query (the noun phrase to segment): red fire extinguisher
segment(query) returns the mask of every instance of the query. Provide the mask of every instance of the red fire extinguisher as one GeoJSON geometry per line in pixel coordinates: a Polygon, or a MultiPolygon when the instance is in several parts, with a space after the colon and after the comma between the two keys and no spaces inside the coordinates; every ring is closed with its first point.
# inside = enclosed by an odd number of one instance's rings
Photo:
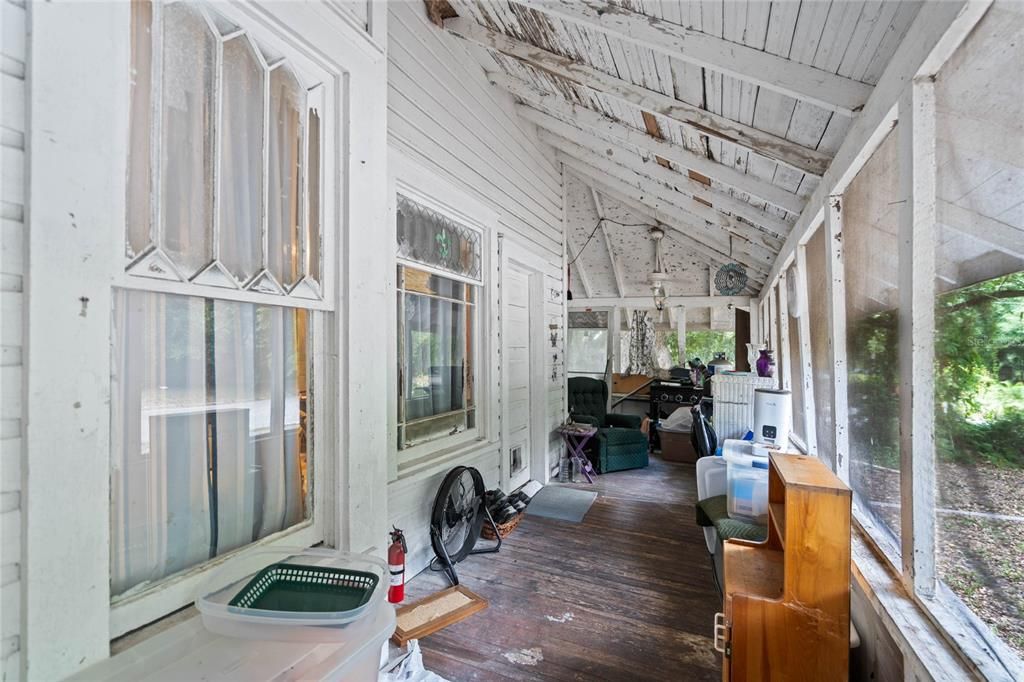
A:
{"type": "Polygon", "coordinates": [[[405,566],[405,558],[407,551],[407,546],[403,531],[393,526],[393,530],[390,534],[392,542],[388,549],[388,560],[390,575],[390,585],[388,593],[388,601],[396,604],[402,602],[404,598],[405,566]]]}

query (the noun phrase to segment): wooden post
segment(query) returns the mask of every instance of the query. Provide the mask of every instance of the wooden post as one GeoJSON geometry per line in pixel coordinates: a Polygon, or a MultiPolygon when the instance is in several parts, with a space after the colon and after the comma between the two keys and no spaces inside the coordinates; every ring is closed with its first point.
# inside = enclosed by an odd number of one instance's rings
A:
{"type": "Polygon", "coordinates": [[[809,314],[806,303],[809,300],[807,286],[806,244],[802,244],[797,247],[796,258],[796,267],[797,285],[805,304],[798,321],[801,363],[799,370],[796,374],[796,379],[802,382],[803,392],[803,404],[805,432],[804,437],[808,455],[818,456],[816,428],[815,396],[810,335],[810,323],[809,314]]]}
{"type": "Polygon", "coordinates": [[[686,354],[687,309],[686,306],[678,306],[676,316],[676,328],[678,339],[679,365],[684,367],[687,359],[686,354]]]}
{"type": "MultiPolygon", "coordinates": [[[[767,345],[776,357],[776,371],[778,368],[778,311],[776,291],[777,285],[769,290],[766,302],[768,339],[767,345]]],[[[776,372],[776,387],[778,387],[778,372],[776,372]]]]}
{"type": "Polygon", "coordinates": [[[925,598],[935,594],[934,556],[935,518],[934,512],[935,470],[934,421],[935,249],[936,200],[935,113],[934,83],[930,78],[914,79],[900,103],[899,146],[901,196],[904,200],[901,207],[899,227],[899,333],[900,387],[901,533],[903,576],[908,590],[925,598]]]}
{"type": "MultiPolygon", "coordinates": [[[[749,305],[750,327],[750,342],[756,349],[761,342],[762,330],[763,329],[761,315],[760,300],[756,297],[751,297],[749,305]]],[[[750,371],[755,371],[752,366],[750,371]]]]}
{"type": "Polygon", "coordinates": [[[792,356],[790,352],[788,298],[787,283],[787,277],[780,277],[778,289],[779,349],[777,362],[781,362],[781,369],[778,381],[781,390],[791,390],[791,384],[793,373],[791,365],[792,356]]]}
{"type": "MultiPolygon", "coordinates": [[[[825,210],[826,274],[829,290],[828,306],[829,316],[828,322],[832,341],[831,356],[834,374],[833,389],[833,407],[835,472],[845,484],[850,484],[849,469],[847,370],[846,333],[846,305],[842,237],[842,196],[828,197],[828,203],[825,210]]],[[[827,437],[826,433],[819,437],[827,437]]]]}

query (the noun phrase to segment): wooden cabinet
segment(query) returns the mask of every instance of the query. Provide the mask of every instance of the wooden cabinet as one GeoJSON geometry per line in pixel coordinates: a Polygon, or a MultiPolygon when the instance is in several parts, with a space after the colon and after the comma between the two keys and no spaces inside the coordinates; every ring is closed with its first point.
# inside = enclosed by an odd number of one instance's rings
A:
{"type": "Polygon", "coordinates": [[[724,543],[724,626],[716,628],[716,642],[724,639],[723,681],[782,680],[843,680],[848,679],[850,611],[850,549],[851,491],[815,457],[771,453],[769,471],[769,529],[765,543],[729,540],[724,543]]]}

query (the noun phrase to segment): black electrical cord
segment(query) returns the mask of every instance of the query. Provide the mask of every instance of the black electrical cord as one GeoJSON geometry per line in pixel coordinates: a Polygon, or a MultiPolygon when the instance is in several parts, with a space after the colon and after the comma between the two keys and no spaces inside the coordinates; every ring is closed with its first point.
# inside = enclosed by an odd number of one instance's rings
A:
{"type": "Polygon", "coordinates": [[[615,224],[622,227],[644,227],[661,229],[660,225],[648,223],[624,223],[606,218],[599,218],[595,226],[585,242],[576,255],[567,264],[568,267],[575,263],[592,240],[597,231],[603,222],[607,222],[615,224]]]}

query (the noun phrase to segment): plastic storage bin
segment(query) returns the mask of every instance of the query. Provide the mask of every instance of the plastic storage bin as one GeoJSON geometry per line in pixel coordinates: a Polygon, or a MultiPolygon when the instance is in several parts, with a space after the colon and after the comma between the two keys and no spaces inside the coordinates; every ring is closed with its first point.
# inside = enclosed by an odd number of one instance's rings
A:
{"type": "Polygon", "coordinates": [[[749,442],[728,440],[723,448],[723,456],[727,465],[727,513],[732,518],[766,526],[768,518],[768,462],[767,449],[749,442]]]}
{"type": "MultiPolygon", "coordinates": [[[[334,550],[313,548],[309,549],[280,549],[252,552],[228,562],[208,580],[196,602],[206,628],[214,633],[243,638],[277,641],[345,642],[361,637],[362,621],[374,619],[386,593],[389,575],[386,564],[372,556],[343,553],[334,550]],[[249,599],[272,566],[277,573],[286,572],[289,566],[295,566],[294,574],[313,574],[312,580],[335,580],[342,583],[342,589],[360,589],[365,592],[352,598],[322,600],[327,611],[293,610],[296,600],[288,598],[288,590],[298,592],[308,588],[296,579],[282,591],[286,599],[269,600],[273,608],[254,608],[260,604],[249,599]],[[346,587],[354,580],[351,576],[359,576],[357,588],[346,587]]],[[[312,582],[309,588],[318,589],[312,582]]]]}
{"type": "Polygon", "coordinates": [[[675,428],[658,424],[657,431],[660,440],[662,457],[665,461],[692,464],[696,462],[697,455],[691,440],[691,427],[687,425],[675,428]]]}

